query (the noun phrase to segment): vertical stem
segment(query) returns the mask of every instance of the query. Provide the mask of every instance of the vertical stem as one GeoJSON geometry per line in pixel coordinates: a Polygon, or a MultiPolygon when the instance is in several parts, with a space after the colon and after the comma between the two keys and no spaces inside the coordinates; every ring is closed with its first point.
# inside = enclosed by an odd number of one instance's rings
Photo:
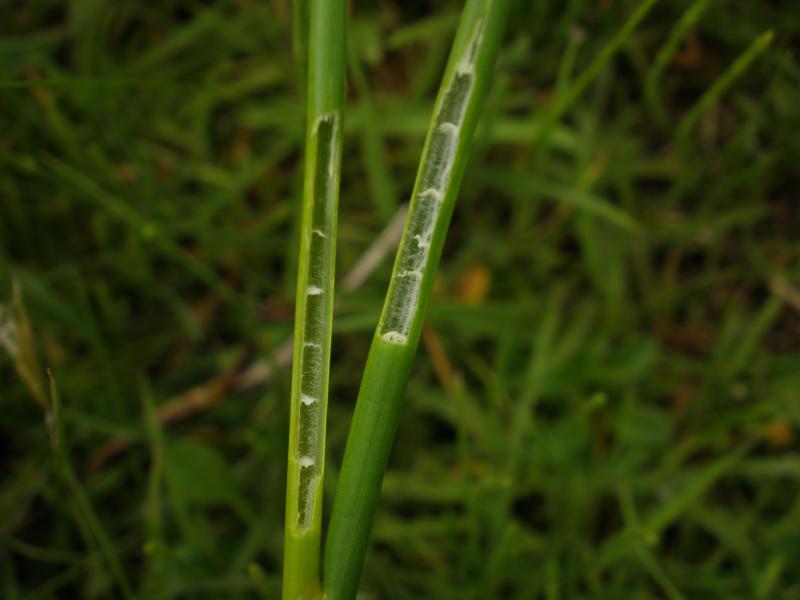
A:
{"type": "Polygon", "coordinates": [[[346,7],[346,0],[311,0],[308,55],[307,122],[305,168],[296,305],[285,523],[285,540],[283,598],[293,600],[320,597],[319,575],[322,483],[324,472],[325,428],[332,321],[336,230],[343,133],[346,7]]]}
{"type": "Polygon", "coordinates": [[[509,10],[510,0],[468,0],[462,15],[428,133],[388,293],[367,361],[348,439],[334,503],[325,551],[324,580],[328,600],[348,600],[355,597],[383,476],[396,429],[400,406],[411,370],[446,233],[476,127],[484,101],[509,10]]]}

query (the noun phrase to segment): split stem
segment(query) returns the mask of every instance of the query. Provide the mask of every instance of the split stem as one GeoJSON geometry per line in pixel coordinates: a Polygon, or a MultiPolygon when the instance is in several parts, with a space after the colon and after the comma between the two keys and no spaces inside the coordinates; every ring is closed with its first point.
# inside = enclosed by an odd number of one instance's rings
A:
{"type": "Polygon", "coordinates": [[[343,133],[346,6],[345,0],[311,0],[310,7],[308,58],[308,115],[296,303],[285,523],[283,600],[313,599],[321,597],[319,571],[325,438],[334,284],[335,247],[343,133]]]}
{"type": "Polygon", "coordinates": [[[494,63],[504,30],[510,4],[510,0],[468,0],[463,11],[426,140],[405,226],[383,310],[369,353],[349,434],[335,498],[325,549],[324,580],[327,600],[349,600],[355,597],[382,481],[396,429],[401,403],[410,374],[445,237],[477,124],[492,75],[494,63]]]}

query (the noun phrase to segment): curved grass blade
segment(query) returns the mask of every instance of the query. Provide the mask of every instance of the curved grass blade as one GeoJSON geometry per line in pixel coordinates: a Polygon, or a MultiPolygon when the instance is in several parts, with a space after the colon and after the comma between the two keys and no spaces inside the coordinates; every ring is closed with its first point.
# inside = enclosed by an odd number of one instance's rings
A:
{"type": "Polygon", "coordinates": [[[400,406],[410,374],[442,248],[472,141],[493,71],[493,66],[505,27],[510,4],[508,0],[468,0],[462,15],[428,133],[405,226],[383,310],[372,344],[365,369],[350,431],[334,503],[325,551],[324,578],[325,592],[329,600],[347,600],[355,596],[382,480],[396,428],[400,406]]]}

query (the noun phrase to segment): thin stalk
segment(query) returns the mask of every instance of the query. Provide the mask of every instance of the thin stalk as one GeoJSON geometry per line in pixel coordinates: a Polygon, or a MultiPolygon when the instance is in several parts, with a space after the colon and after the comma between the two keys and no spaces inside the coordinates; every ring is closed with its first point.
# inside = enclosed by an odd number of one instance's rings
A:
{"type": "Polygon", "coordinates": [[[384,472],[395,433],[401,403],[410,374],[445,237],[477,124],[492,75],[495,60],[505,27],[510,0],[468,0],[462,14],[427,136],[407,218],[382,314],[372,342],[357,401],[336,492],[325,550],[324,585],[328,600],[348,600],[355,597],[384,472]]]}
{"type": "MultiPolygon", "coordinates": [[[[301,105],[307,104],[308,64],[308,41],[309,13],[308,0],[292,0],[292,52],[294,72],[293,80],[296,85],[296,102],[301,105]]],[[[291,253],[287,257],[284,280],[284,289],[290,294],[296,283],[298,253],[291,253]]],[[[292,204],[291,219],[292,226],[290,240],[292,247],[299,245],[302,210],[302,203],[292,204]]],[[[305,168],[298,168],[293,179],[292,194],[297,187],[302,188],[305,168]]],[[[307,121],[303,122],[307,127],[307,121]]]]}
{"type": "Polygon", "coordinates": [[[68,449],[65,442],[61,400],[55,378],[49,370],[47,372],[50,379],[50,404],[47,419],[57,472],[62,479],[71,500],[77,523],[87,541],[88,545],[100,555],[108,568],[110,575],[118,589],[122,598],[132,600],[135,596],[119,558],[117,547],[110,537],[97,514],[87,493],[70,460],[68,449]]]}
{"type": "Polygon", "coordinates": [[[345,63],[346,0],[311,0],[310,7],[308,63],[306,155],[297,285],[285,523],[283,598],[292,600],[320,597],[319,570],[325,435],[334,284],[335,247],[340,173],[342,149],[345,63]]]}

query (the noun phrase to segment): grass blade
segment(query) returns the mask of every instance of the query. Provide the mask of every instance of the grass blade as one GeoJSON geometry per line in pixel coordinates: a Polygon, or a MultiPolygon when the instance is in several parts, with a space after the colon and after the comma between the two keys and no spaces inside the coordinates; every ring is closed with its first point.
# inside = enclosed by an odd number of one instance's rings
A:
{"type": "Polygon", "coordinates": [[[770,45],[774,37],[774,33],[771,29],[756,38],[750,45],[701,97],[683,118],[677,129],[677,139],[682,142],[686,140],[693,129],[703,116],[719,99],[728,89],[770,45]]]}
{"type": "Polygon", "coordinates": [[[672,29],[666,42],[657,53],[653,66],[649,68],[646,76],[644,90],[646,99],[654,115],[663,126],[667,121],[667,113],[660,95],[660,83],[662,76],[678,49],[681,43],[688,34],[696,25],[710,3],[710,0],[696,0],[684,13],[672,29]]]}
{"type": "Polygon", "coordinates": [[[325,592],[330,600],[350,599],[355,596],[382,480],[395,432],[400,407],[415,355],[434,278],[455,200],[504,30],[510,3],[506,0],[469,0],[463,12],[428,133],[388,293],[367,361],[349,435],[335,499],[325,551],[325,592]]]}

